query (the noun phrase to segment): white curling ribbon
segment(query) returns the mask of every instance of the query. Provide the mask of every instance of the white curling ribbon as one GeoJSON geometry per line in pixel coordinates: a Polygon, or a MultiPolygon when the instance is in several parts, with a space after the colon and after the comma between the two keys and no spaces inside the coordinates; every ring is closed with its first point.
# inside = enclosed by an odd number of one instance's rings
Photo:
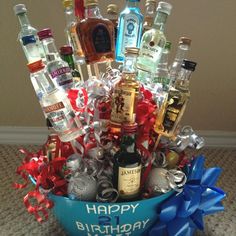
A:
{"type": "Polygon", "coordinates": [[[169,186],[174,190],[178,192],[181,192],[182,190],[182,188],[185,184],[187,180],[187,179],[186,175],[181,171],[177,170],[172,169],[174,170],[169,170],[168,173],[167,177],[169,181],[169,186]]]}

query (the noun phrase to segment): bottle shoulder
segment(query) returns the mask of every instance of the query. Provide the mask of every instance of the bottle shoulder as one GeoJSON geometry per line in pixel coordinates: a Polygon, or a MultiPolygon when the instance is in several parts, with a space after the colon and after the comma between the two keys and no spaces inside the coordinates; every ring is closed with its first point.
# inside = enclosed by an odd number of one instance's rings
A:
{"type": "Polygon", "coordinates": [[[119,166],[125,168],[132,168],[139,166],[141,163],[141,156],[138,152],[130,153],[125,151],[121,151],[115,155],[114,158],[114,159],[118,165],[119,166]]]}
{"type": "Polygon", "coordinates": [[[126,15],[127,17],[127,15],[131,17],[132,16],[138,16],[142,21],[143,19],[143,14],[142,14],[140,9],[138,8],[125,8],[120,14],[120,18],[125,18],[126,15]]]}

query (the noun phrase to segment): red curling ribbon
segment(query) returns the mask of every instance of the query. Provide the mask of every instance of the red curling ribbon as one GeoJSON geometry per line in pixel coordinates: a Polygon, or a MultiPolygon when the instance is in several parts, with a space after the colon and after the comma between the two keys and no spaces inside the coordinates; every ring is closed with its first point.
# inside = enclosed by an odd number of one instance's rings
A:
{"type": "Polygon", "coordinates": [[[84,1],[82,0],[75,0],[74,2],[75,12],[75,16],[81,18],[79,19],[84,19],[85,9],[84,5],[84,1]]]}
{"type": "Polygon", "coordinates": [[[80,88],[78,89],[70,89],[68,93],[68,97],[69,99],[73,109],[78,112],[84,112],[87,106],[88,102],[88,96],[87,92],[84,88],[80,88]],[[77,100],[80,99],[81,95],[84,102],[82,103],[84,103],[82,107],[80,107],[76,104],[78,104],[77,100]]]}
{"type": "Polygon", "coordinates": [[[37,190],[36,190],[28,193],[24,198],[24,203],[26,207],[28,212],[34,215],[37,221],[41,223],[47,220],[48,218],[48,211],[45,209],[49,209],[53,207],[53,202],[49,200],[42,194],[37,190]],[[30,199],[35,199],[37,202],[34,206],[30,204],[30,199]],[[44,217],[44,218],[41,217],[39,213],[41,212],[44,217]]]}

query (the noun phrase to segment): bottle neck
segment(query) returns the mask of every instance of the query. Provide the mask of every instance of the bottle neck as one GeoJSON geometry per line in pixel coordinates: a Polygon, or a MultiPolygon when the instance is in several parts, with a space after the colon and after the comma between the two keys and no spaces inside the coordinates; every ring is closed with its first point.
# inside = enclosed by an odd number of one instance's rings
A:
{"type": "Polygon", "coordinates": [[[62,59],[69,64],[69,67],[73,70],[75,70],[75,64],[73,59],[73,55],[72,54],[70,55],[61,55],[62,59]]]}
{"type": "Polygon", "coordinates": [[[58,52],[53,38],[46,38],[41,41],[46,55],[46,57],[48,61],[52,61],[60,59],[60,56],[58,52]]]}
{"type": "Polygon", "coordinates": [[[137,70],[136,65],[137,59],[137,55],[127,55],[125,58],[123,66],[123,70],[122,73],[136,73],[137,70]]]}
{"type": "Polygon", "coordinates": [[[157,29],[161,31],[164,31],[164,29],[168,16],[167,14],[160,11],[158,11],[155,18],[153,26],[153,28],[157,29]]]}
{"type": "Polygon", "coordinates": [[[21,27],[29,26],[30,24],[29,20],[26,13],[21,13],[23,14],[18,14],[18,16],[19,22],[21,27]]]}
{"type": "Polygon", "coordinates": [[[127,133],[123,134],[123,135],[121,143],[121,150],[129,153],[135,153],[136,149],[135,144],[135,133],[132,133],[128,134],[127,133]]]}
{"type": "Polygon", "coordinates": [[[92,5],[94,6],[87,6],[85,10],[85,18],[102,18],[99,7],[96,5],[92,5]]]}
{"type": "Polygon", "coordinates": [[[190,46],[188,46],[190,45],[180,44],[177,51],[176,56],[174,61],[179,62],[183,63],[182,62],[184,58],[185,60],[188,50],[189,52],[190,46]]]}
{"type": "Polygon", "coordinates": [[[77,22],[74,14],[74,11],[73,7],[66,7],[64,11],[67,25],[69,26],[73,23],[76,23],[77,22]]]}
{"type": "Polygon", "coordinates": [[[127,0],[126,7],[129,8],[138,8],[138,2],[137,1],[133,1],[127,0]]]}
{"type": "Polygon", "coordinates": [[[192,74],[192,71],[184,69],[185,68],[181,68],[180,72],[175,82],[174,87],[179,90],[189,91],[187,90],[189,90],[190,78],[192,74]]]}

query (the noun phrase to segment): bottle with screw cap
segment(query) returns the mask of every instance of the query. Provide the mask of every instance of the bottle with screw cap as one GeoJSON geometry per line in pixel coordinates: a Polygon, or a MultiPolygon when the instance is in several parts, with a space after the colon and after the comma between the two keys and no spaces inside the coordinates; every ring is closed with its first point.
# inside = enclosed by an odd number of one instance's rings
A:
{"type": "Polygon", "coordinates": [[[155,0],[146,0],[145,7],[145,13],[143,27],[143,33],[144,33],[152,28],[153,23],[156,11],[156,5],[157,1],[155,0]]]}
{"type": "Polygon", "coordinates": [[[138,2],[139,4],[140,0],[126,0],[126,6],[124,10],[120,13],[118,23],[118,30],[116,46],[116,61],[120,62],[124,62],[125,50],[128,47],[135,47],[139,48],[142,35],[143,16],[139,7],[138,6],[138,2]]]}
{"type": "Polygon", "coordinates": [[[74,139],[83,134],[82,125],[81,123],[75,114],[71,106],[70,102],[65,93],[57,89],[53,82],[44,65],[41,60],[34,62],[27,65],[31,73],[30,77],[37,96],[40,104],[42,108],[45,118],[49,120],[53,128],[63,142],[68,142],[74,139]]]}
{"type": "Polygon", "coordinates": [[[27,14],[27,10],[25,5],[23,4],[16,4],[13,9],[15,13],[15,14],[18,18],[20,25],[21,28],[19,33],[18,35],[18,39],[20,42],[24,51],[25,55],[28,61],[29,57],[28,59],[29,56],[24,44],[23,43],[22,38],[25,37],[33,35],[35,38],[36,42],[35,42],[38,48],[40,54],[40,58],[45,62],[46,62],[46,59],[44,51],[42,46],[37,35],[38,30],[31,26],[27,14]]]}
{"type": "Polygon", "coordinates": [[[64,6],[64,11],[66,19],[66,26],[65,31],[67,42],[73,49],[76,61],[80,64],[82,64],[84,60],[84,55],[79,39],[77,35],[76,30],[77,21],[81,21],[80,20],[78,16],[78,20],[76,20],[74,13],[73,1],[71,0],[62,0],[63,8],[64,6]]]}
{"type": "Polygon", "coordinates": [[[172,7],[169,3],[165,2],[159,2],[156,15],[152,29],[151,29],[147,31],[143,34],[140,47],[140,51],[137,63],[137,68],[142,71],[145,71],[152,74],[156,73],[156,69],[160,59],[166,42],[166,38],[164,32],[165,22],[166,24],[167,19],[170,14],[172,7]]]}
{"type": "Polygon", "coordinates": [[[115,43],[117,38],[117,34],[118,18],[118,6],[115,4],[109,4],[107,7],[107,12],[109,20],[113,23],[114,27],[115,39],[115,43]]]}
{"type": "Polygon", "coordinates": [[[183,61],[186,57],[191,45],[191,39],[186,37],[182,37],[179,39],[179,43],[177,51],[176,56],[170,68],[170,77],[173,84],[178,76],[179,71],[180,72],[183,61]]]}
{"type": "Polygon", "coordinates": [[[187,102],[188,102],[190,97],[189,82],[192,72],[194,72],[197,64],[195,62],[187,60],[184,60],[181,66],[181,70],[173,86],[169,91],[168,97],[165,106],[165,111],[162,115],[158,115],[154,128],[157,133],[168,137],[172,137],[173,136],[186,108],[187,102]]]}
{"type": "Polygon", "coordinates": [[[139,82],[136,81],[136,63],[139,50],[138,48],[126,48],[125,59],[122,72],[121,79],[114,87],[114,91],[112,95],[112,101],[111,122],[111,126],[119,130],[119,128],[123,122],[130,123],[135,123],[135,116],[136,106],[139,95],[139,82]]]}
{"type": "Polygon", "coordinates": [[[98,0],[84,0],[85,12],[85,18],[78,23],[76,28],[78,36],[80,40],[83,51],[85,55],[85,59],[86,63],[91,64],[96,63],[114,61],[114,45],[115,41],[114,36],[114,28],[113,24],[110,20],[103,18],[101,14],[100,15],[100,10],[98,6],[98,0]]]}
{"type": "Polygon", "coordinates": [[[63,91],[67,91],[74,86],[73,82],[73,78],[71,72],[71,70],[67,62],[63,61],[60,56],[57,50],[53,37],[51,29],[47,28],[40,31],[38,33],[39,38],[42,43],[47,59],[48,63],[47,64],[47,69],[51,76],[54,83],[57,88],[63,91]]]}

